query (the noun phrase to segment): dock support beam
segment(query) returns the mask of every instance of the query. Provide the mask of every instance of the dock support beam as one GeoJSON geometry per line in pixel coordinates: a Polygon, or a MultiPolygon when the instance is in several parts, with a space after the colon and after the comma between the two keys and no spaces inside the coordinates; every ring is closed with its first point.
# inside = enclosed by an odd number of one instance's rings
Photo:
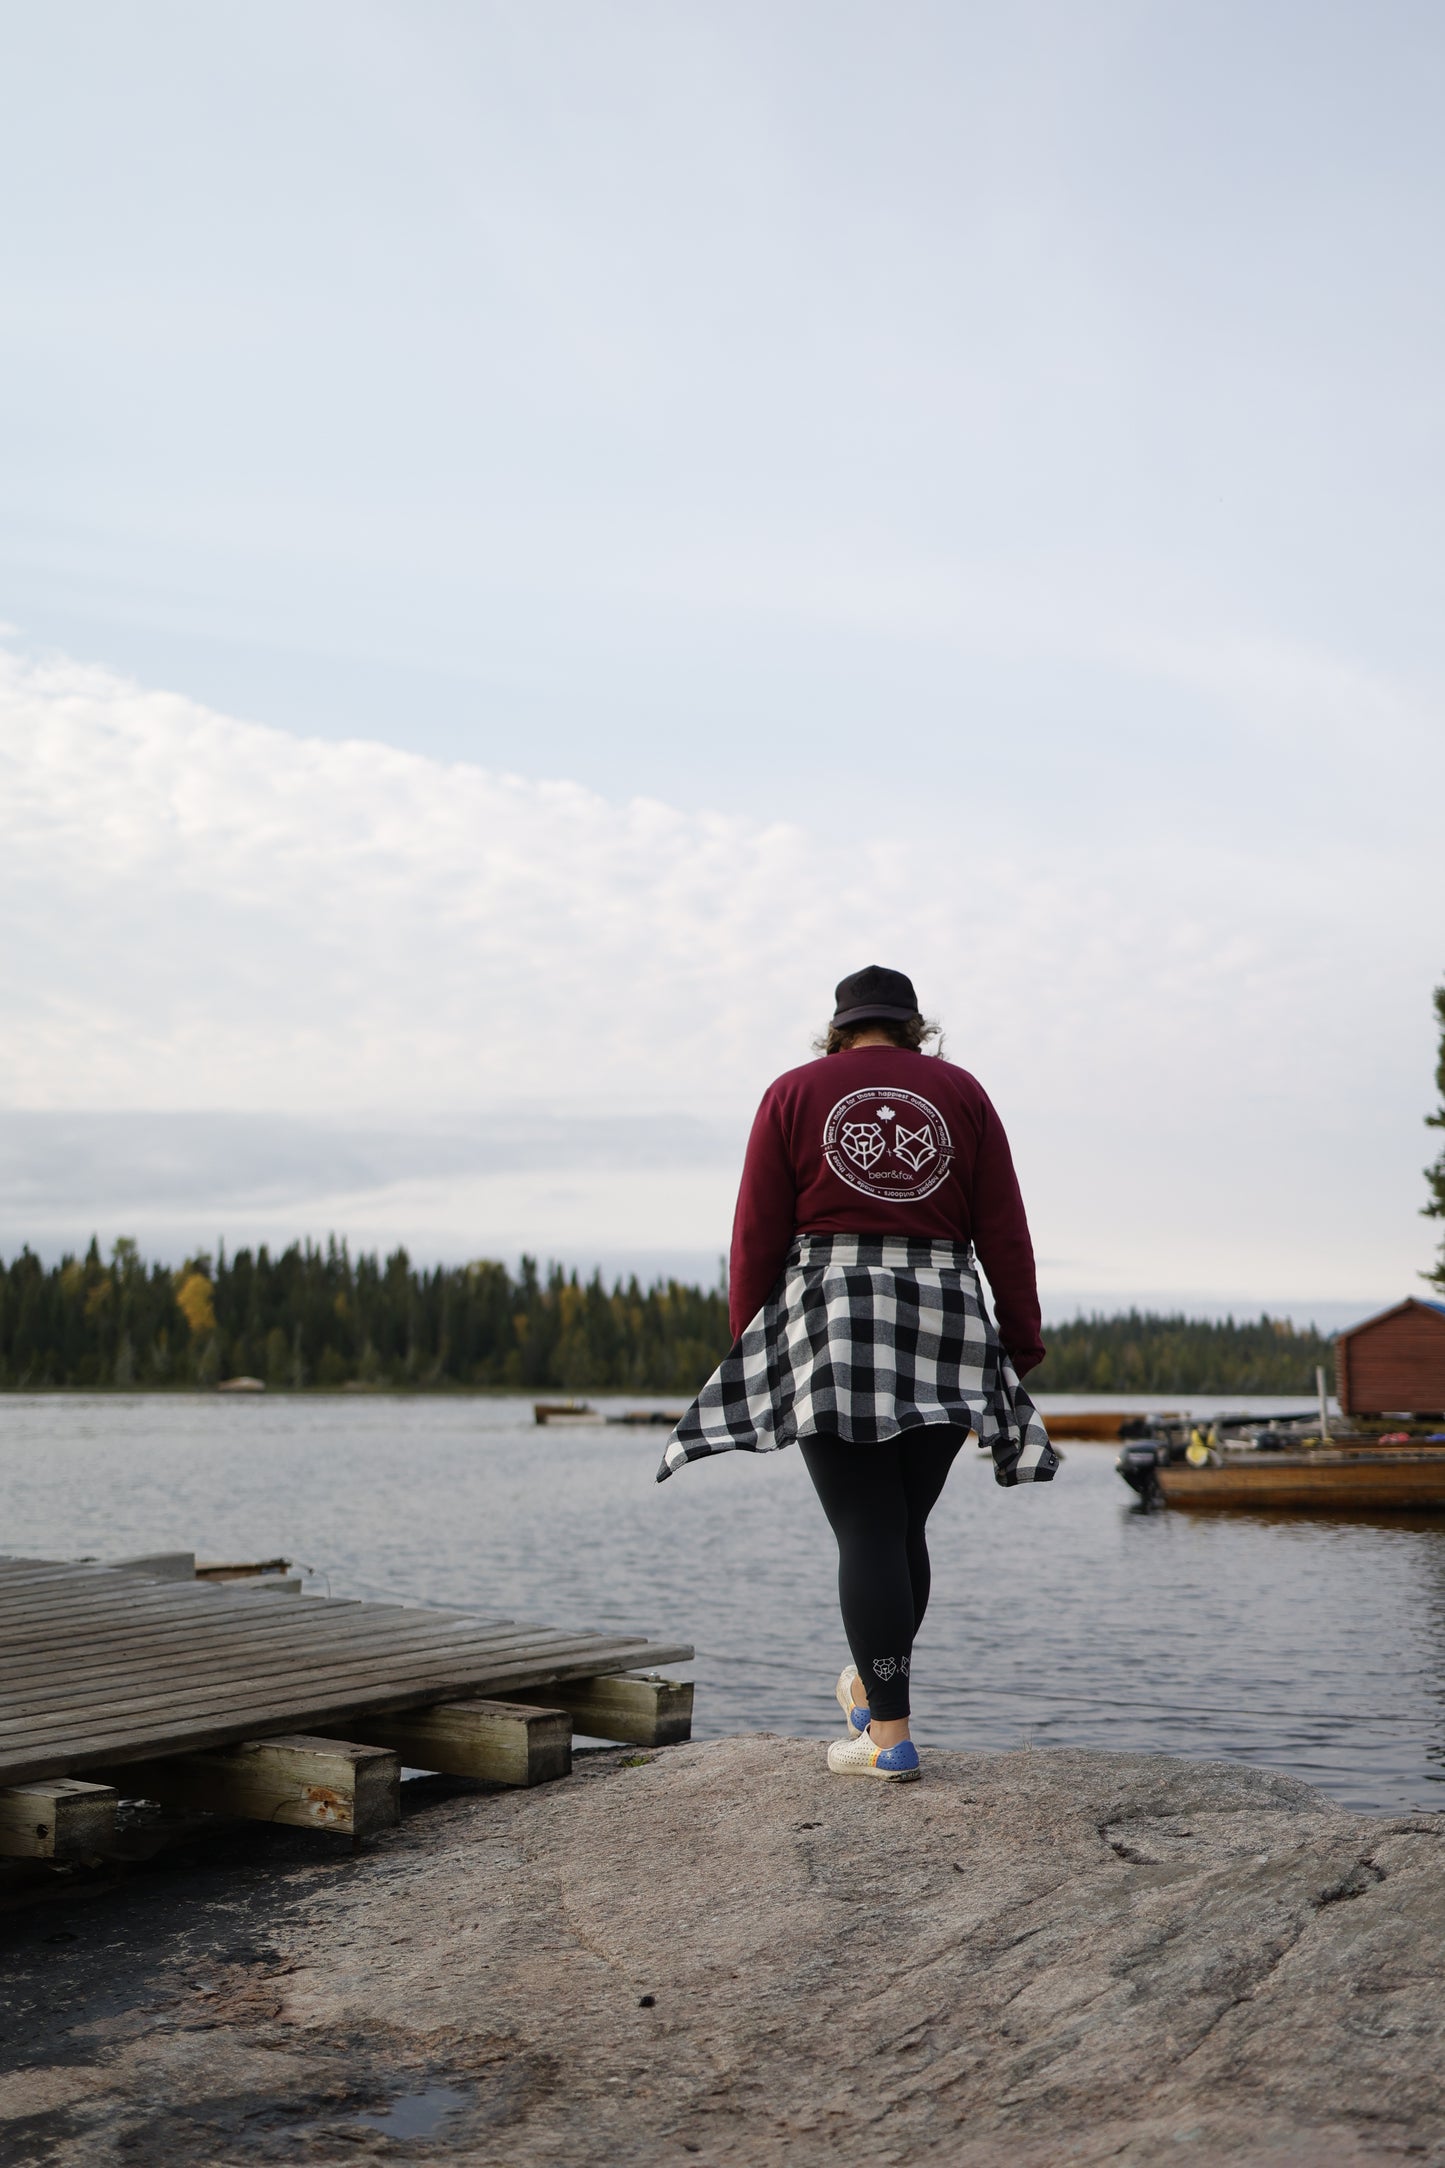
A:
{"type": "Polygon", "coordinates": [[[106,1850],[114,1838],[118,1794],[110,1785],[60,1778],[0,1790],[0,1856],[61,1862],[89,1857],[106,1850]]]}
{"type": "Polygon", "coordinates": [[[470,1777],[510,1786],[527,1787],[570,1775],[572,1718],[560,1708],[475,1700],[436,1704],[406,1712],[346,1719],[348,1737],[393,1749],[404,1766],[451,1775],[470,1777]]]}
{"type": "Polygon", "coordinates": [[[563,1683],[547,1688],[548,1698],[570,1714],[574,1731],[595,1737],[653,1747],[683,1742],[691,1737],[694,1683],[664,1679],[653,1674],[619,1673],[563,1683]]]}
{"type": "Polygon", "coordinates": [[[400,1818],[400,1766],[397,1754],[384,1748],[321,1737],[291,1735],[137,1763],[105,1772],[122,1794],[153,1800],[167,1807],[218,1813],[363,1837],[396,1826],[400,1818]]]}

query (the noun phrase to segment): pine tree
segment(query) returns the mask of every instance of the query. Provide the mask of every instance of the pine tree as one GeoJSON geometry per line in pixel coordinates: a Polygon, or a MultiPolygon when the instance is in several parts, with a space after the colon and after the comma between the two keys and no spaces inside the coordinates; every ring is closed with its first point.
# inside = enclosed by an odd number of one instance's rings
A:
{"type": "MultiPolygon", "coordinates": [[[[1440,1030],[1439,1054],[1435,1080],[1441,1103],[1435,1112],[1425,1118],[1429,1127],[1445,1130],[1445,983],[1434,992],[1434,1007],[1440,1030]]],[[[1445,1147],[1425,1173],[1432,1200],[1422,1209],[1424,1216],[1445,1220],[1445,1147]]],[[[1442,1238],[1440,1257],[1432,1271],[1422,1276],[1438,1287],[1445,1289],[1445,1238],[1442,1238]]]]}

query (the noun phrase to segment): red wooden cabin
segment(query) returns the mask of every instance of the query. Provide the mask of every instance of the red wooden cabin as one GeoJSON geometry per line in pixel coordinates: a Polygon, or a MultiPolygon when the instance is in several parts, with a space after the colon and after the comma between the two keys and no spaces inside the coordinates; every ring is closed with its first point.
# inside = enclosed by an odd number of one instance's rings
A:
{"type": "Polygon", "coordinates": [[[1389,1414],[1445,1415],[1445,1302],[1409,1299],[1337,1336],[1336,1347],[1337,1393],[1342,1410],[1349,1415],[1367,1416],[1389,1414]]]}

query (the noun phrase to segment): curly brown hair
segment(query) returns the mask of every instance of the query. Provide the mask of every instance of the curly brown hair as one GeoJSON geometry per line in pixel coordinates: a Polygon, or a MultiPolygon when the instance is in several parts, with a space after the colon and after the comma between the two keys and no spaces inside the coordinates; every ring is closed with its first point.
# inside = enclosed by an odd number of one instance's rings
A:
{"type": "Polygon", "coordinates": [[[813,1042],[816,1053],[828,1056],[851,1049],[860,1035],[866,1032],[882,1031],[894,1046],[902,1050],[921,1051],[929,1039],[938,1040],[935,1053],[941,1054],[943,1049],[942,1031],[938,1024],[916,1013],[906,1020],[882,1018],[862,1019],[850,1026],[829,1025],[813,1042]]]}

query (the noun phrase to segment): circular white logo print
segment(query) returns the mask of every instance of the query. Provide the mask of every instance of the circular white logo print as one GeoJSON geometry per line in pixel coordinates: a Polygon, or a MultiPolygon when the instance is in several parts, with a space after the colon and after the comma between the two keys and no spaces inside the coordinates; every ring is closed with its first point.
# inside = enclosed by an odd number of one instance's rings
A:
{"type": "Polygon", "coordinates": [[[930,1102],[909,1090],[856,1091],[837,1102],[826,1119],[823,1150],[831,1170],[850,1186],[868,1196],[902,1202],[920,1201],[935,1192],[951,1171],[953,1143],[943,1117],[930,1102]]]}

